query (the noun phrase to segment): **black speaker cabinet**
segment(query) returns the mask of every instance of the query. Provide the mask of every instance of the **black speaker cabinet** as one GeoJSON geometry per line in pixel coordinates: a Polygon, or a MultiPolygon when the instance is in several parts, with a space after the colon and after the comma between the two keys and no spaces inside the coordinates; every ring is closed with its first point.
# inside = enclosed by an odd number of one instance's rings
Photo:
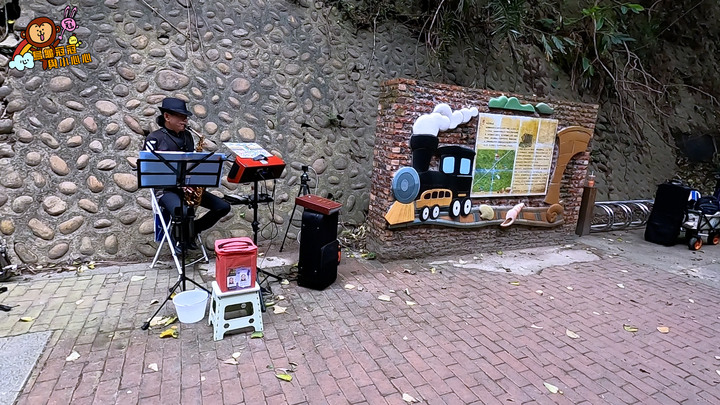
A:
{"type": "Polygon", "coordinates": [[[687,209],[688,201],[691,189],[682,185],[670,183],[664,183],[658,186],[652,210],[648,219],[644,235],[646,241],[667,246],[671,246],[676,243],[680,233],[680,229],[687,209]]]}
{"type": "Polygon", "coordinates": [[[338,253],[339,247],[337,239],[338,212],[328,215],[305,209],[302,218],[300,248],[298,266],[298,285],[304,287],[318,290],[322,290],[332,284],[337,278],[338,253]]]}

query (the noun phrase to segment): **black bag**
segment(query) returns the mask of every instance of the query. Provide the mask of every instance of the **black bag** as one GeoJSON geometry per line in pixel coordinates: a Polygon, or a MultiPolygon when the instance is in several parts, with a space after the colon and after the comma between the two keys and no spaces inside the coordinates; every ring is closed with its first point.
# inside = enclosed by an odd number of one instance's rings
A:
{"type": "Polygon", "coordinates": [[[719,211],[720,211],[720,204],[715,196],[705,196],[707,197],[702,197],[698,199],[695,205],[695,209],[700,211],[707,215],[712,215],[719,211]]]}

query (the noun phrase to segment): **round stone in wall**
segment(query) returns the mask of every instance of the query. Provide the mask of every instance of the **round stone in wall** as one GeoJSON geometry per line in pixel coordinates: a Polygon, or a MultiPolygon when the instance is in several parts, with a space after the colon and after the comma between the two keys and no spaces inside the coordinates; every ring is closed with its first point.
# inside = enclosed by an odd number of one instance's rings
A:
{"type": "Polygon", "coordinates": [[[88,148],[92,151],[97,153],[102,152],[103,148],[103,147],[102,143],[98,140],[93,140],[88,146],[88,148]]]}
{"type": "Polygon", "coordinates": [[[231,86],[233,91],[240,94],[246,94],[250,89],[251,84],[250,83],[247,79],[243,78],[237,78],[232,81],[231,86]]]}
{"type": "Polygon", "coordinates": [[[138,232],[141,234],[145,235],[149,234],[154,233],[155,226],[154,219],[147,219],[140,224],[138,232]]]}
{"type": "Polygon", "coordinates": [[[119,244],[118,242],[118,238],[114,235],[110,235],[105,239],[104,244],[105,249],[107,253],[115,255],[118,251],[119,244]]]}
{"type": "Polygon", "coordinates": [[[132,139],[128,136],[125,135],[118,138],[115,143],[115,148],[118,150],[123,150],[127,148],[130,144],[132,139]]]}
{"type": "Polygon", "coordinates": [[[137,176],[133,174],[125,173],[114,173],[113,178],[114,182],[122,189],[126,191],[133,192],[137,190],[138,186],[137,180],[137,176]]]}
{"type": "Polygon", "coordinates": [[[56,155],[52,155],[49,160],[50,166],[53,172],[60,176],[64,176],[69,174],[70,170],[67,164],[63,159],[56,155]]]}
{"type": "Polygon", "coordinates": [[[112,225],[112,221],[111,221],[107,219],[100,219],[96,221],[95,221],[93,225],[94,228],[98,229],[102,229],[110,227],[112,225]]]}
{"type": "Polygon", "coordinates": [[[78,187],[75,183],[67,181],[65,182],[61,182],[58,186],[59,191],[64,194],[67,195],[71,195],[76,193],[78,189],[78,187]]]}
{"type": "Polygon", "coordinates": [[[43,209],[49,214],[53,216],[57,216],[63,213],[67,210],[67,203],[60,198],[56,196],[48,196],[43,200],[42,205],[43,209]]]}
{"type": "Polygon", "coordinates": [[[56,93],[57,92],[62,92],[70,90],[73,86],[73,82],[71,78],[66,76],[54,76],[50,81],[49,88],[50,92],[56,93]]]}
{"type": "Polygon", "coordinates": [[[256,140],[255,139],[255,135],[254,131],[250,128],[246,127],[244,127],[238,130],[238,134],[242,140],[247,142],[256,140]]]}
{"type": "Polygon", "coordinates": [[[183,74],[177,73],[170,70],[164,69],[159,71],[155,79],[158,86],[162,89],[168,91],[172,91],[181,89],[188,85],[190,81],[189,77],[183,74]]]}
{"type": "Polygon", "coordinates": [[[144,132],[138,121],[133,118],[134,117],[128,116],[127,115],[123,117],[123,120],[128,127],[134,132],[141,135],[144,135],[144,132]]]}
{"type": "Polygon", "coordinates": [[[85,168],[89,162],[90,157],[87,154],[83,154],[77,159],[76,164],[77,169],[81,170],[85,168]]]}
{"type": "Polygon", "coordinates": [[[98,129],[98,126],[96,122],[93,117],[87,117],[83,119],[82,123],[85,128],[91,133],[96,133],[98,129]]]}
{"type": "Polygon", "coordinates": [[[81,136],[77,135],[69,138],[68,137],[67,143],[68,147],[76,147],[82,145],[83,139],[81,136]]]}
{"type": "Polygon", "coordinates": [[[6,112],[8,113],[12,113],[17,112],[23,110],[27,107],[28,104],[26,100],[22,99],[16,99],[9,102],[6,108],[6,112]]]}
{"type": "Polygon", "coordinates": [[[48,258],[51,259],[58,259],[65,255],[68,251],[69,247],[69,243],[60,243],[52,247],[48,252],[48,258]]]}
{"type": "Polygon", "coordinates": [[[48,226],[35,218],[31,218],[28,224],[31,230],[34,235],[41,238],[45,240],[50,240],[54,238],[55,232],[48,226]]]}
{"type": "Polygon", "coordinates": [[[107,116],[111,116],[117,112],[118,108],[113,102],[106,100],[100,100],[95,103],[96,108],[102,115],[107,116]]]}
{"type": "Polygon", "coordinates": [[[106,126],[105,131],[108,135],[113,135],[119,131],[120,129],[120,125],[114,122],[111,122],[106,126]]]}
{"type": "Polygon", "coordinates": [[[91,255],[95,253],[96,253],[95,250],[92,245],[92,240],[88,237],[83,237],[81,240],[80,250],[81,254],[87,255],[91,255]]]}
{"type": "Polygon", "coordinates": [[[42,155],[39,153],[34,151],[30,151],[26,156],[25,161],[27,165],[31,166],[35,166],[39,164],[42,160],[42,155]]]}
{"type": "Polygon", "coordinates": [[[5,175],[0,177],[0,184],[5,187],[13,189],[19,188],[23,186],[23,180],[19,173],[13,171],[5,175]]]}
{"type": "Polygon", "coordinates": [[[78,206],[86,211],[90,213],[97,213],[99,208],[97,204],[94,202],[88,199],[82,199],[78,201],[78,206]]]}
{"type": "Polygon", "coordinates": [[[47,180],[41,173],[37,172],[32,172],[31,175],[33,179],[33,182],[38,189],[42,188],[47,184],[47,180]]]}
{"type": "Polygon", "coordinates": [[[84,217],[80,216],[76,216],[64,222],[59,225],[58,229],[61,233],[66,235],[71,233],[75,231],[80,228],[80,227],[84,222],[84,217]]]}
{"type": "Polygon", "coordinates": [[[24,243],[15,243],[14,250],[19,259],[24,263],[32,264],[37,262],[38,258],[36,254],[31,251],[24,243]]]}
{"type": "Polygon", "coordinates": [[[87,180],[87,184],[89,189],[94,193],[98,193],[102,191],[104,187],[103,183],[94,176],[89,176],[87,180]]]}
{"type": "Polygon", "coordinates": [[[117,165],[117,164],[114,160],[110,159],[104,159],[98,163],[97,168],[104,171],[114,169],[117,165]]]}
{"type": "Polygon", "coordinates": [[[41,141],[46,145],[51,148],[53,149],[57,149],[60,145],[60,144],[51,134],[47,133],[42,133],[40,136],[41,141]]]}
{"type": "Polygon", "coordinates": [[[17,140],[23,143],[31,143],[34,138],[33,134],[29,131],[25,129],[21,128],[16,131],[17,140]]]}
{"type": "Polygon", "coordinates": [[[207,115],[207,111],[206,107],[200,104],[199,104],[192,106],[193,113],[199,117],[197,118],[205,118],[207,115]]]}
{"type": "Polygon", "coordinates": [[[21,196],[14,199],[11,206],[13,211],[16,213],[22,213],[26,211],[34,201],[33,197],[27,196],[21,196]]]}
{"type": "Polygon", "coordinates": [[[120,222],[125,225],[130,225],[135,222],[138,218],[138,214],[134,212],[126,212],[119,216],[119,218],[120,222]]]}
{"type": "Polygon", "coordinates": [[[114,211],[119,209],[123,207],[125,203],[125,202],[122,196],[118,195],[114,195],[107,199],[107,206],[110,211],[114,211]]]}
{"type": "Polygon", "coordinates": [[[57,128],[60,133],[65,133],[69,132],[74,129],[75,123],[75,119],[71,117],[69,118],[64,119],[59,123],[57,128]]]}
{"type": "Polygon", "coordinates": [[[15,227],[13,222],[14,221],[5,219],[5,220],[0,221],[0,232],[1,232],[5,235],[10,235],[14,233],[15,229],[15,227]]]}
{"type": "Polygon", "coordinates": [[[70,100],[66,102],[65,105],[69,108],[76,111],[80,111],[84,110],[85,106],[77,101],[70,100]]]}

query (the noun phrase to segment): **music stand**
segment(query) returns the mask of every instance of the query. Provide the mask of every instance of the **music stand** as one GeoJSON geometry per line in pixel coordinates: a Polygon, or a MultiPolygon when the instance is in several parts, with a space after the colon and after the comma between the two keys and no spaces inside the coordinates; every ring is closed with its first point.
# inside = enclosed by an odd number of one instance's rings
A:
{"type": "MultiPolygon", "coordinates": [[[[218,187],[221,179],[224,159],[224,154],[219,154],[196,152],[175,152],[141,151],[137,163],[138,187],[143,188],[161,187],[182,189],[182,187],[218,187]]],[[[186,243],[184,239],[186,233],[183,229],[180,233],[181,261],[181,267],[177,282],[169,290],[169,294],[151,317],[142,325],[141,330],[149,329],[150,322],[160,311],[170,298],[178,287],[182,286],[182,290],[186,291],[186,281],[190,281],[194,285],[210,294],[210,291],[187,276],[185,271],[186,243]]],[[[184,200],[181,196],[180,214],[170,213],[174,217],[180,216],[181,228],[188,218],[184,200]]]]}

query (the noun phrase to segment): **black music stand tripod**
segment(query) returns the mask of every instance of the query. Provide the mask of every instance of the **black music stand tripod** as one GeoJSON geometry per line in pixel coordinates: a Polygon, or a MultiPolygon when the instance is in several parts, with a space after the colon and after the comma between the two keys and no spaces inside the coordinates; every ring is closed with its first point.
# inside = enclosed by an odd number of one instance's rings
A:
{"type": "MultiPolygon", "coordinates": [[[[161,152],[151,151],[153,157],[148,156],[146,151],[144,159],[142,153],[137,165],[138,179],[139,188],[168,187],[176,187],[182,191],[182,187],[215,187],[219,184],[222,172],[223,155],[210,153],[201,158],[196,158],[197,153],[181,153],[165,154],[161,152]]],[[[210,294],[209,290],[185,275],[187,243],[186,237],[191,235],[193,230],[192,223],[195,215],[188,215],[189,206],[185,205],[184,197],[180,197],[181,204],[172,215],[173,224],[179,222],[180,231],[177,240],[181,248],[181,268],[178,279],[170,289],[166,298],[149,319],[141,326],[141,330],[147,330],[152,320],[172,297],[179,286],[186,291],[186,280],[210,294]]]]}
{"type": "MultiPolygon", "coordinates": [[[[300,178],[301,185],[297,197],[304,196],[310,194],[308,182],[309,182],[308,167],[307,165],[303,165],[302,168],[303,172],[300,178]]],[[[297,208],[297,202],[294,206],[291,216],[289,220],[283,240],[280,247],[279,252],[282,252],[289,230],[292,225],[292,221],[297,208]]]]}

